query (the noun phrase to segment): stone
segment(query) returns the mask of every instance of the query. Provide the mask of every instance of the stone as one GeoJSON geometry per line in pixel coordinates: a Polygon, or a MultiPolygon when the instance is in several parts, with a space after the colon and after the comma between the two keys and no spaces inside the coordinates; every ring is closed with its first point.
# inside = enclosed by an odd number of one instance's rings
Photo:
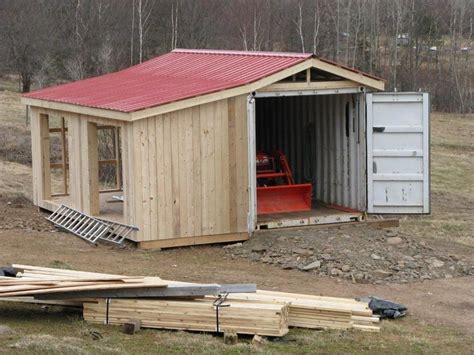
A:
{"type": "Polygon", "coordinates": [[[268,341],[263,337],[258,335],[254,335],[253,339],[252,340],[252,345],[256,347],[259,347],[265,344],[268,341]]]}
{"type": "Polygon", "coordinates": [[[434,258],[431,262],[430,265],[435,268],[443,267],[445,263],[442,261],[438,259],[434,258]]]}
{"type": "Polygon", "coordinates": [[[390,237],[388,238],[387,239],[387,243],[391,245],[397,245],[402,243],[403,241],[403,239],[399,237],[390,237]]]}
{"type": "Polygon", "coordinates": [[[386,231],[385,232],[385,236],[389,238],[391,237],[395,237],[398,236],[398,232],[395,230],[388,230],[386,231]]]}
{"type": "Polygon", "coordinates": [[[257,246],[253,246],[252,249],[253,252],[263,252],[267,250],[267,247],[263,245],[255,245],[257,246]]]}
{"type": "Polygon", "coordinates": [[[233,345],[237,344],[238,340],[238,336],[235,330],[229,330],[231,329],[224,331],[224,343],[227,345],[233,345]]]}
{"type": "Polygon", "coordinates": [[[380,269],[378,269],[372,272],[375,276],[380,277],[384,277],[391,276],[392,274],[391,272],[380,269]]]}
{"type": "Polygon", "coordinates": [[[318,260],[315,261],[302,267],[301,266],[301,270],[306,271],[310,271],[315,269],[319,269],[321,266],[321,262],[318,260]]]}
{"type": "Polygon", "coordinates": [[[347,272],[351,270],[351,267],[348,265],[343,265],[341,269],[342,269],[343,272],[347,272]]]}
{"type": "Polygon", "coordinates": [[[364,274],[359,272],[360,273],[356,273],[355,272],[354,277],[356,280],[360,280],[364,279],[364,274]]]}
{"type": "Polygon", "coordinates": [[[293,263],[286,263],[281,266],[282,269],[287,270],[293,269],[297,266],[293,263]]]}
{"type": "Polygon", "coordinates": [[[374,254],[371,254],[371,258],[375,260],[379,260],[382,258],[376,254],[372,253],[374,254]]]}
{"type": "Polygon", "coordinates": [[[338,276],[342,275],[342,271],[336,268],[334,268],[330,270],[331,277],[332,276],[338,276]]]}
{"type": "Polygon", "coordinates": [[[302,248],[295,248],[294,250],[293,248],[293,253],[300,255],[307,256],[311,256],[315,253],[314,252],[308,249],[302,248]]]}
{"type": "Polygon", "coordinates": [[[332,258],[333,257],[329,254],[326,253],[322,254],[321,253],[321,258],[324,260],[331,260],[332,258]]]}
{"type": "Polygon", "coordinates": [[[1,325],[0,323],[0,335],[3,335],[10,334],[14,333],[13,329],[12,329],[9,327],[5,325],[1,325]]]}
{"type": "Polygon", "coordinates": [[[230,249],[239,248],[243,246],[243,243],[236,243],[232,244],[226,245],[222,248],[226,249],[230,249]]]}

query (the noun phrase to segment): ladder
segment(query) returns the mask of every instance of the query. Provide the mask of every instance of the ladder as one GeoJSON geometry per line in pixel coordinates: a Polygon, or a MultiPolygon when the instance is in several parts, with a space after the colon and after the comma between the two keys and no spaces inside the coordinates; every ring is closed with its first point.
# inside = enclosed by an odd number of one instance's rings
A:
{"type": "Polygon", "coordinates": [[[56,226],[61,228],[74,234],[91,243],[96,244],[98,240],[101,240],[117,244],[122,245],[124,241],[133,231],[138,230],[136,227],[122,224],[93,217],[65,205],[61,205],[46,219],[56,226]]]}
{"type": "Polygon", "coordinates": [[[107,242],[114,243],[119,245],[123,245],[123,243],[131,233],[138,230],[137,227],[124,224],[99,218],[95,218],[110,226],[109,229],[105,234],[100,237],[100,239],[107,242]]]}

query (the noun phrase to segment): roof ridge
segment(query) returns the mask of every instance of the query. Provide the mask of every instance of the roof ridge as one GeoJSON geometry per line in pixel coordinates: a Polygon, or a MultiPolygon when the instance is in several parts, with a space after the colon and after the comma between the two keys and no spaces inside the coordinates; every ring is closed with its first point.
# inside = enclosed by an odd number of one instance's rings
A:
{"type": "Polygon", "coordinates": [[[254,56],[279,57],[304,58],[309,58],[314,55],[311,53],[281,52],[265,51],[250,51],[228,50],[198,49],[186,49],[178,48],[173,50],[172,49],[172,53],[180,53],[199,54],[222,55],[231,55],[254,56]]]}

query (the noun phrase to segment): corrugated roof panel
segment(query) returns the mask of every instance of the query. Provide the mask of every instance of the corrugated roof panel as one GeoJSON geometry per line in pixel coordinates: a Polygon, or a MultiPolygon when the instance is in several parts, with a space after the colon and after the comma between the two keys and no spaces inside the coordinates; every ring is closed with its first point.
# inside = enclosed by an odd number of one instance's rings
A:
{"type": "Polygon", "coordinates": [[[118,72],[35,91],[24,95],[26,97],[124,112],[132,112],[173,102],[240,86],[251,83],[299,63],[311,57],[311,54],[291,53],[256,52],[186,50],[178,49],[143,63],[118,72]]]}

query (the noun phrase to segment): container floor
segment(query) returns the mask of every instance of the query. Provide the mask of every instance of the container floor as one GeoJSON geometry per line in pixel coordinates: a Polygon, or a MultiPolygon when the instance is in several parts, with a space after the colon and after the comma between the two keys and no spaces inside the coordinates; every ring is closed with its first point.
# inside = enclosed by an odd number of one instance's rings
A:
{"type": "Polygon", "coordinates": [[[270,229],[301,226],[308,225],[330,224],[339,223],[345,223],[365,220],[364,219],[364,213],[356,211],[352,212],[346,212],[323,206],[319,206],[309,211],[272,214],[258,215],[257,220],[257,230],[270,229]]]}

